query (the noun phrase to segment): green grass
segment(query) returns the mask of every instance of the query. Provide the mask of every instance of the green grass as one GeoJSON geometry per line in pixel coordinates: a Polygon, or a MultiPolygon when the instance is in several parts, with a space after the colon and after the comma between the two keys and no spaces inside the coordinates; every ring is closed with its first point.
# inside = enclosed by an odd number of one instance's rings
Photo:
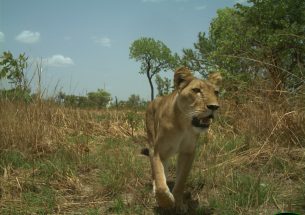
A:
{"type": "Polygon", "coordinates": [[[101,211],[97,208],[89,208],[86,213],[88,215],[100,215],[101,213],[101,211]]]}
{"type": "Polygon", "coordinates": [[[74,150],[69,150],[69,148],[62,147],[53,153],[42,159],[36,160],[32,165],[35,170],[36,170],[34,176],[38,178],[42,178],[49,181],[50,180],[54,180],[63,177],[71,175],[75,175],[79,164],[81,162],[79,157],[74,150]]]}
{"type": "Polygon", "coordinates": [[[38,190],[34,191],[36,192],[30,191],[25,192],[22,194],[22,198],[26,206],[26,210],[28,213],[47,214],[53,213],[56,208],[56,194],[54,190],[48,186],[44,186],[38,190]]]}
{"type": "Polygon", "coordinates": [[[3,167],[9,166],[13,168],[26,168],[30,166],[30,164],[27,160],[25,155],[20,152],[16,150],[10,150],[8,151],[7,151],[0,153],[0,158],[1,156],[0,162],[0,166],[3,167]]]}
{"type": "Polygon", "coordinates": [[[258,209],[261,205],[271,203],[273,194],[275,196],[274,187],[270,184],[263,181],[259,177],[252,175],[239,172],[234,172],[232,176],[225,179],[225,184],[219,186],[219,193],[210,199],[212,207],[217,211],[227,214],[248,214],[252,211],[258,209]]]}
{"type": "MultiPolygon", "coordinates": [[[[46,138],[43,150],[36,154],[35,150],[18,150],[13,148],[0,151],[0,214],[132,214],[165,214],[157,210],[152,191],[149,159],[140,155],[140,150],[146,143],[143,125],[143,112],[134,113],[130,111],[79,111],[69,109],[67,113],[62,110],[57,113],[64,113],[43,120],[51,119],[55,120],[50,135],[57,135],[55,142],[46,138]]],[[[212,135],[202,135],[199,141],[195,159],[191,173],[187,181],[186,189],[191,195],[194,200],[194,207],[191,214],[273,214],[280,211],[294,211],[301,214],[305,213],[304,158],[302,148],[293,147],[289,149],[271,142],[262,147],[262,141],[254,136],[248,137],[248,133],[235,133],[228,124],[235,122],[233,117],[226,117],[215,122],[212,127],[212,135]],[[261,148],[261,153],[254,158],[261,148]]],[[[175,169],[176,159],[172,158],[169,163],[170,180],[175,179],[175,169]]]]}
{"type": "Polygon", "coordinates": [[[88,135],[80,134],[76,134],[74,135],[68,136],[67,138],[67,142],[71,144],[85,144],[94,139],[93,138],[93,137],[88,135]]]}
{"type": "MultiPolygon", "coordinates": [[[[13,202],[1,206],[0,214],[18,214],[27,213],[46,214],[55,213],[62,197],[66,195],[82,195],[82,188],[72,184],[71,179],[83,178],[82,184],[87,183],[93,188],[92,199],[95,194],[105,198],[108,206],[85,205],[73,211],[88,214],[112,213],[117,214],[143,214],[152,200],[151,187],[142,185],[150,184],[150,172],[148,159],[138,155],[140,146],[135,144],[131,138],[107,138],[102,142],[96,144],[93,150],[82,156],[75,151],[70,149],[69,144],[48,155],[47,157],[28,162],[23,154],[12,151],[1,157],[1,166],[11,166],[16,171],[32,171],[32,174],[20,181],[23,190],[20,194],[20,202],[13,202]],[[70,191],[65,191],[61,188],[69,187],[70,191]],[[131,196],[129,200],[123,197],[127,195],[131,196]],[[70,189],[74,189],[73,194],[70,189]]],[[[274,156],[258,173],[244,166],[237,167],[222,165],[217,165],[235,156],[237,149],[244,144],[243,139],[230,139],[226,141],[219,141],[213,145],[202,145],[198,150],[193,169],[187,183],[187,189],[191,191],[193,197],[197,195],[208,200],[209,206],[199,204],[194,214],[201,214],[210,211],[227,214],[258,214],[266,205],[271,205],[271,211],[280,211],[274,208],[274,199],[281,201],[278,195],[277,181],[268,177],[268,173],[285,172],[294,172],[293,167],[283,159],[274,156]],[[217,148],[227,156],[215,159],[209,154],[217,148]],[[203,169],[210,166],[215,166],[212,168],[203,169]]],[[[305,199],[305,189],[301,189],[296,199],[291,201],[296,202],[295,211],[303,211],[305,206],[303,203],[305,199]]],[[[175,159],[170,164],[174,173],[175,159]]],[[[14,186],[10,185],[12,190],[14,186]]]]}
{"type": "Polygon", "coordinates": [[[23,191],[20,197],[20,201],[13,201],[9,204],[5,205],[0,208],[0,214],[52,214],[55,212],[56,208],[56,193],[54,189],[52,189],[50,185],[46,184],[47,185],[42,185],[41,187],[35,186],[35,188],[29,186],[25,189],[23,191]]]}
{"type": "Polygon", "coordinates": [[[145,209],[144,207],[140,205],[136,205],[134,204],[132,205],[125,202],[124,201],[121,197],[118,197],[114,199],[111,205],[108,209],[106,213],[115,214],[130,214],[128,215],[140,214],[138,215],[145,213],[145,209]]]}
{"type": "Polygon", "coordinates": [[[119,195],[120,193],[128,191],[126,185],[132,182],[133,178],[139,178],[143,177],[143,172],[144,166],[143,162],[136,157],[139,151],[130,140],[116,139],[110,138],[105,141],[105,143],[100,146],[99,151],[102,153],[98,160],[100,168],[99,178],[102,186],[106,189],[114,196],[119,195]],[[108,155],[111,154],[111,156],[108,155]]]}
{"type": "Polygon", "coordinates": [[[21,214],[19,210],[17,204],[16,206],[10,205],[9,206],[1,208],[0,211],[1,214],[4,215],[17,215],[21,214]]]}
{"type": "Polygon", "coordinates": [[[305,209],[305,184],[303,181],[303,184],[299,187],[299,191],[297,195],[296,196],[296,200],[295,200],[297,208],[297,210],[299,213],[303,213],[305,209]]]}

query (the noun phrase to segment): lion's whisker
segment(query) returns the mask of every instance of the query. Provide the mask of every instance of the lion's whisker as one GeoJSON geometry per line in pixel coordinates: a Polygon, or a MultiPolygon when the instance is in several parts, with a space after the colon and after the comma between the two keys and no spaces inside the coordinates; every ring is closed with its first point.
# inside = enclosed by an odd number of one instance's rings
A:
{"type": "Polygon", "coordinates": [[[197,110],[190,112],[185,114],[187,118],[191,118],[190,119],[195,116],[200,114],[204,112],[203,111],[197,110]]]}

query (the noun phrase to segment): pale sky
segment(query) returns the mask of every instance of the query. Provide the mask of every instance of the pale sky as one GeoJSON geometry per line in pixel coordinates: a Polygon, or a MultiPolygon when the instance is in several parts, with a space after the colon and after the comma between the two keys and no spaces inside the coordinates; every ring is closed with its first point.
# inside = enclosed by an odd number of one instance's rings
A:
{"type": "MultiPolygon", "coordinates": [[[[65,92],[69,94],[83,95],[91,91],[95,91],[99,88],[104,89],[111,93],[112,97],[116,96],[121,100],[125,100],[132,94],[137,94],[148,101],[150,97],[149,85],[145,75],[139,75],[140,64],[129,58],[129,47],[133,41],[142,37],[150,37],[163,42],[174,52],[181,54],[182,48],[192,48],[199,32],[208,32],[210,22],[219,8],[231,7],[238,2],[245,2],[241,0],[0,0],[0,51],[10,51],[16,56],[24,52],[33,60],[41,58],[44,64],[42,76],[44,86],[50,93],[54,90],[56,85],[65,92]]],[[[166,76],[172,77],[171,73],[167,72],[166,76]]]]}

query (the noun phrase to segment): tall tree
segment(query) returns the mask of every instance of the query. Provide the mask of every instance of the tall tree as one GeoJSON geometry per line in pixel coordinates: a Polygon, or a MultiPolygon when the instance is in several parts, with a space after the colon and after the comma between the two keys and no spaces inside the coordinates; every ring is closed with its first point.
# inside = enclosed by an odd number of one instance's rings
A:
{"type": "Polygon", "coordinates": [[[304,84],[305,74],[304,64],[305,60],[305,0],[249,0],[247,5],[236,4],[234,8],[226,8],[217,11],[217,17],[212,20],[208,36],[200,32],[198,42],[194,44],[194,49],[185,49],[183,59],[189,60],[192,66],[197,70],[208,70],[210,67],[223,69],[233,74],[240,73],[244,73],[262,76],[269,79],[275,89],[295,89],[304,84]]]}
{"type": "Polygon", "coordinates": [[[97,92],[90,92],[87,94],[89,102],[91,103],[91,106],[99,108],[102,108],[107,107],[107,106],[112,99],[110,93],[102,89],[98,89],[97,92]]]}
{"type": "Polygon", "coordinates": [[[152,78],[162,70],[167,71],[165,70],[174,69],[177,65],[177,55],[172,55],[171,51],[163,42],[154,40],[153,38],[141,38],[134,41],[130,47],[130,58],[134,59],[141,63],[140,74],[146,74],[148,80],[150,85],[151,93],[151,100],[155,99],[154,98],[154,88],[152,78]]]}
{"type": "Polygon", "coordinates": [[[180,61],[182,65],[186,66],[192,70],[192,71],[196,71],[200,73],[202,75],[206,77],[207,77],[209,71],[214,69],[215,65],[213,61],[211,61],[211,54],[215,49],[215,45],[211,42],[210,38],[207,37],[205,33],[201,32],[198,35],[198,42],[194,44],[194,50],[190,48],[184,49],[183,50],[183,55],[180,61]]]}
{"type": "Polygon", "coordinates": [[[130,95],[127,101],[127,105],[130,107],[136,107],[140,106],[141,100],[139,95],[131,94],[133,95],[130,95]]]}
{"type": "Polygon", "coordinates": [[[246,27],[247,38],[252,48],[248,51],[254,53],[256,58],[261,62],[260,70],[265,70],[268,77],[273,81],[273,85],[278,89],[295,89],[305,83],[305,71],[304,67],[305,59],[305,0],[251,0],[252,6],[247,6],[237,5],[236,8],[237,13],[242,17],[244,23],[248,23],[246,27]]]}
{"type": "Polygon", "coordinates": [[[170,93],[171,81],[170,79],[166,77],[163,78],[158,74],[157,73],[155,81],[157,85],[158,95],[158,96],[162,96],[166,95],[170,93]]]}

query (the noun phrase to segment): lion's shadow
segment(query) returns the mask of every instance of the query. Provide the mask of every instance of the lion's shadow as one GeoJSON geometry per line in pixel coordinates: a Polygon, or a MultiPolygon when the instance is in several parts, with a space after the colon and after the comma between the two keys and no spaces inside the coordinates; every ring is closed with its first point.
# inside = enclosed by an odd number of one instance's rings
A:
{"type": "MultiPolygon", "coordinates": [[[[174,209],[166,209],[159,207],[155,207],[154,210],[154,214],[157,215],[201,215],[212,215],[213,213],[213,208],[207,206],[201,205],[199,203],[198,199],[194,199],[191,194],[191,192],[185,192],[183,198],[184,198],[184,202],[188,205],[188,211],[184,213],[178,212],[174,209]]],[[[174,181],[168,181],[167,183],[170,190],[172,190],[174,185],[174,181]]]]}

